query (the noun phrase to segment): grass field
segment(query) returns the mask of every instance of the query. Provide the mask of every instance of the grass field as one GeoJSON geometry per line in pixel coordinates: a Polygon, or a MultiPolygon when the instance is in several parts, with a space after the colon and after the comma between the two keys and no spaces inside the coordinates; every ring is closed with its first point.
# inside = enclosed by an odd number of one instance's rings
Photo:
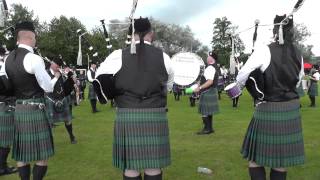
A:
{"type": "MultiPolygon", "coordinates": [[[[252,115],[253,110],[251,97],[245,92],[240,98],[238,108],[231,108],[231,100],[224,94],[220,103],[220,114],[214,116],[215,133],[210,135],[200,136],[195,134],[201,127],[201,119],[196,107],[189,107],[188,96],[183,96],[181,101],[173,101],[173,95],[169,95],[168,101],[169,113],[168,111],[169,121],[172,163],[168,168],[164,169],[164,180],[171,180],[245,180],[249,179],[247,171],[247,161],[243,159],[239,153],[243,138],[252,115]],[[206,175],[197,173],[197,166],[202,166],[207,167],[213,170],[213,175],[206,175]]],[[[101,112],[94,114],[91,113],[89,102],[86,100],[79,106],[74,108],[74,131],[78,141],[77,145],[71,145],[63,124],[54,129],[55,156],[49,160],[49,169],[45,180],[122,180],[122,172],[112,166],[112,148],[114,113],[114,109],[110,108],[109,104],[103,106],[99,105],[98,107],[101,112]]],[[[288,180],[320,180],[320,108],[320,99],[317,100],[318,108],[308,108],[309,100],[306,95],[301,99],[302,107],[302,115],[306,156],[306,165],[295,167],[289,169],[288,180]]],[[[15,180],[19,177],[15,174],[10,176],[0,177],[1,180],[15,180]]],[[[10,165],[15,163],[10,159],[10,165]]]]}

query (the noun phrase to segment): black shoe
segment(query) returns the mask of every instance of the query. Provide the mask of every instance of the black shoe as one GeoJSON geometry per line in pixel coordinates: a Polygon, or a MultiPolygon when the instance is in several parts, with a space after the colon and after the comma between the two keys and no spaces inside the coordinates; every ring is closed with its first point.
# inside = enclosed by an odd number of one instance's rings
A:
{"type": "Polygon", "coordinates": [[[101,112],[99,110],[93,110],[92,113],[94,113],[101,112]]]}
{"type": "Polygon", "coordinates": [[[214,130],[203,130],[198,132],[197,131],[197,135],[205,135],[209,134],[214,133],[214,130]]]}
{"type": "Polygon", "coordinates": [[[71,144],[77,144],[77,141],[75,137],[71,138],[71,144]]]}
{"type": "Polygon", "coordinates": [[[12,174],[17,172],[17,168],[13,167],[7,167],[3,169],[0,169],[0,176],[12,174]]]}

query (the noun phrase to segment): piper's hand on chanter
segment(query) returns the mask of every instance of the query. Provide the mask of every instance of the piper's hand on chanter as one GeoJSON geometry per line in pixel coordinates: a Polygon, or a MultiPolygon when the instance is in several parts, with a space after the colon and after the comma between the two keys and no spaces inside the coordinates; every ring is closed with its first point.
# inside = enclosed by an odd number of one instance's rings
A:
{"type": "Polygon", "coordinates": [[[196,93],[200,92],[201,88],[202,90],[201,86],[197,86],[199,87],[195,88],[193,92],[196,93]]]}

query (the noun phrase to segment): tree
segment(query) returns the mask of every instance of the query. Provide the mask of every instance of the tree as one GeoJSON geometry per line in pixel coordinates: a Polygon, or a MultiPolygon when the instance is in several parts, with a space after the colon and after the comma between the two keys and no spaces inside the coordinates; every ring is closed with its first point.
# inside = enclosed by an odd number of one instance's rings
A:
{"type": "Polygon", "coordinates": [[[229,63],[229,58],[231,54],[232,48],[230,37],[233,36],[235,40],[235,45],[237,49],[237,51],[241,54],[244,49],[244,45],[242,41],[239,36],[239,35],[235,34],[236,31],[238,27],[236,26],[232,26],[232,23],[225,17],[221,17],[223,18],[216,18],[214,22],[213,35],[212,42],[211,42],[213,50],[217,52],[219,58],[219,62],[224,65],[228,65],[229,63]]]}
{"type": "Polygon", "coordinates": [[[155,30],[156,39],[154,43],[155,45],[156,46],[164,50],[170,56],[182,51],[187,52],[198,52],[202,45],[199,41],[195,39],[190,27],[189,26],[183,27],[180,26],[175,24],[167,24],[151,18],[151,22],[153,26],[154,32],[155,30]]]}
{"type": "MultiPolygon", "coordinates": [[[[44,56],[49,56],[49,57],[61,55],[66,63],[69,64],[75,65],[76,63],[78,51],[78,34],[76,33],[77,29],[81,29],[86,31],[85,26],[81,24],[81,22],[74,17],[68,18],[64,16],[60,16],[59,18],[53,18],[50,23],[43,28],[44,31],[41,34],[38,41],[39,46],[44,56]]],[[[85,44],[84,47],[88,47],[85,44]]],[[[87,51],[85,49],[84,53],[87,51]]]]}
{"type": "MultiPolygon", "coordinates": [[[[15,25],[16,24],[23,21],[30,21],[34,24],[37,34],[40,34],[42,27],[37,16],[35,16],[33,11],[28,10],[27,7],[24,6],[20,4],[13,4],[11,7],[9,16],[8,20],[9,19],[6,23],[6,27],[10,27],[10,26],[14,27],[15,25]]],[[[8,50],[13,50],[16,44],[16,42],[14,36],[15,36],[13,27],[12,29],[7,29],[9,30],[5,32],[5,35],[1,35],[0,40],[2,42],[7,46],[8,50]]]]}
{"type": "Polygon", "coordinates": [[[294,27],[294,36],[293,40],[296,45],[300,50],[302,52],[302,56],[306,59],[310,60],[314,55],[312,51],[313,45],[305,45],[304,43],[307,39],[307,38],[311,36],[311,34],[308,30],[306,26],[303,24],[295,24],[294,27]]]}
{"type": "MultiPolygon", "coordinates": [[[[177,53],[183,51],[192,52],[196,52],[201,51],[202,45],[199,41],[195,39],[190,27],[186,26],[187,27],[182,27],[178,25],[174,24],[168,24],[152,18],[150,18],[151,24],[153,29],[155,33],[155,40],[153,43],[155,46],[160,48],[169,55],[171,56],[177,53]]],[[[127,36],[128,32],[129,24],[113,24],[109,26],[109,28],[111,35],[111,41],[116,44],[114,46],[121,48],[126,47],[125,41],[127,40],[127,36]]],[[[109,21],[112,23],[122,23],[129,22],[127,18],[125,21],[115,20],[109,21]]]]}
{"type": "Polygon", "coordinates": [[[206,46],[201,46],[195,53],[200,56],[205,63],[206,63],[206,60],[208,56],[208,52],[210,51],[208,47],[206,46]]]}

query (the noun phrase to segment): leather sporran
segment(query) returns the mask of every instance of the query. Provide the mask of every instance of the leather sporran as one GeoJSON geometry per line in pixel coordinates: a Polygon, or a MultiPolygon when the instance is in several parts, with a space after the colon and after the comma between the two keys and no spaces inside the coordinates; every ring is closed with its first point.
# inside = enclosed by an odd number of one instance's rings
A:
{"type": "Polygon", "coordinates": [[[65,107],[64,102],[63,104],[63,100],[58,100],[54,102],[54,110],[59,113],[62,113],[64,111],[65,107]]]}

